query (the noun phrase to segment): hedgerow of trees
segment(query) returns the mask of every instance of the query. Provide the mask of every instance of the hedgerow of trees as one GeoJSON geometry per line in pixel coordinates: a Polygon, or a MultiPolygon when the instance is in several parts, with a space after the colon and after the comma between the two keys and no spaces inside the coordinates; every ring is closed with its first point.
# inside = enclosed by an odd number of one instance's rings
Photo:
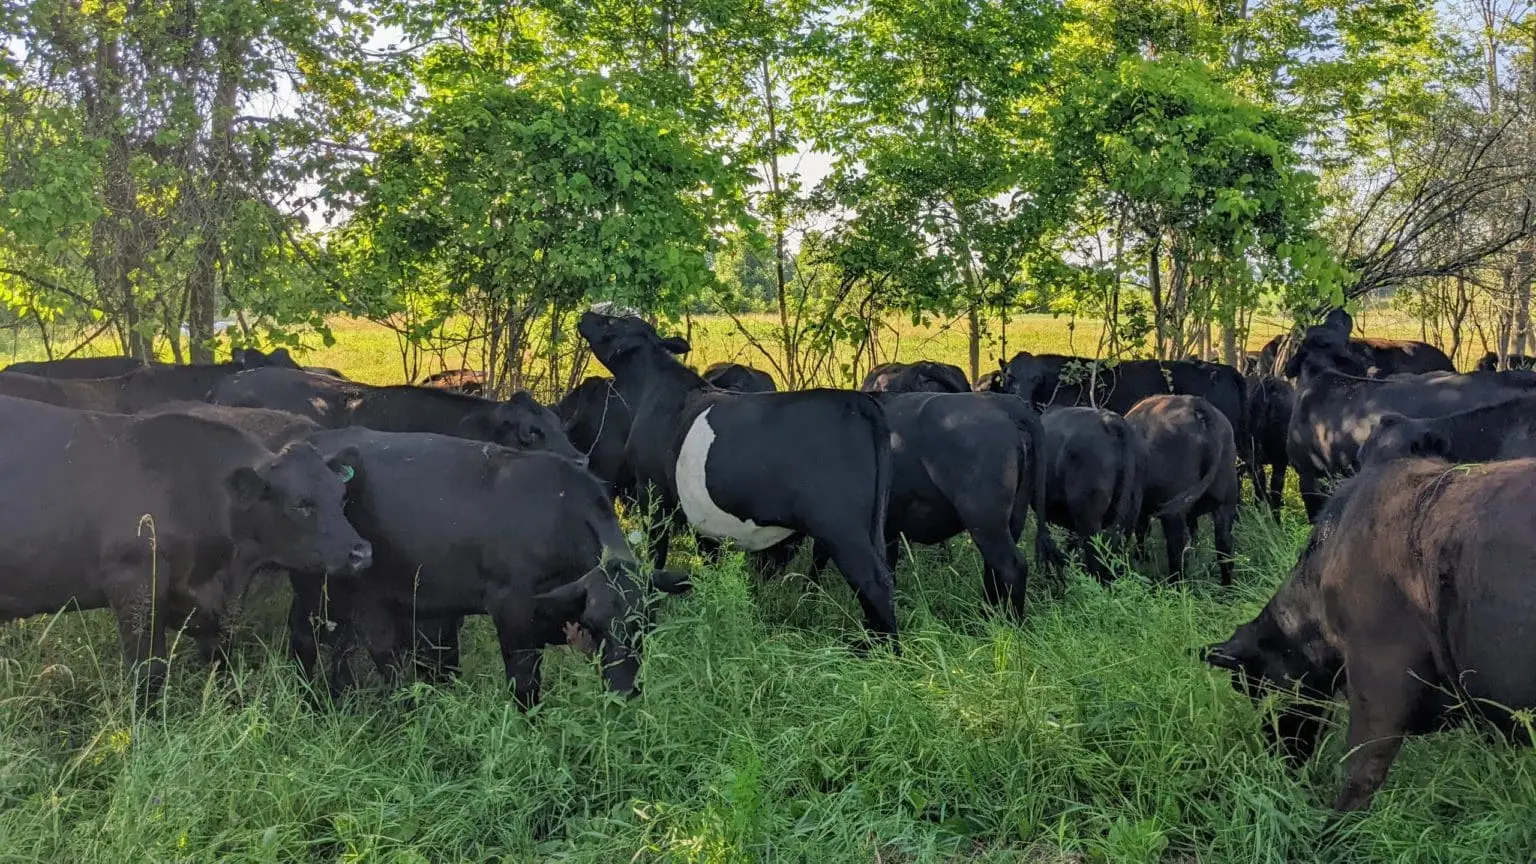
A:
{"type": "Polygon", "coordinates": [[[1536,265],[1536,19],[1524,2],[1395,0],[1064,0],[538,0],[517,4],[476,0],[168,0],[9,0],[0,5],[0,299],[7,324],[37,336],[50,356],[88,345],[206,362],[220,341],[293,343],[339,314],[365,316],[395,330],[407,376],[435,356],[485,368],[498,386],[559,392],[584,368],[572,317],[600,300],[670,318],[711,312],[732,316],[758,359],[792,387],[858,370],[833,369],[833,346],[855,347],[858,366],[884,359],[888,325],[899,318],[960,321],[969,331],[974,375],[984,333],[1018,312],[1047,311],[1109,320],[1099,351],[1113,355],[1237,357],[1256,318],[1307,320],[1333,304],[1369,296],[1397,304],[1423,321],[1425,339],[1510,353],[1533,352],[1529,302],[1536,265]]]}

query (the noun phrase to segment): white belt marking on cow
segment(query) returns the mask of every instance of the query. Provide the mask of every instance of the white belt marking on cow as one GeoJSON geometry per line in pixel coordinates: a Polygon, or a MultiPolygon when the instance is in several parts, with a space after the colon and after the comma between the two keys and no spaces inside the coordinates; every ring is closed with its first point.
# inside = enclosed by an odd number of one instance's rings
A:
{"type": "Polygon", "coordinates": [[[791,535],[792,529],[777,526],[759,525],[750,520],[743,520],[723,510],[711,498],[707,490],[705,469],[709,452],[717,436],[707,420],[711,407],[700,413],[694,420],[681,446],[676,464],[676,484],[681,505],[690,525],[699,533],[710,537],[732,539],[746,549],[756,551],[768,548],[791,535]]]}

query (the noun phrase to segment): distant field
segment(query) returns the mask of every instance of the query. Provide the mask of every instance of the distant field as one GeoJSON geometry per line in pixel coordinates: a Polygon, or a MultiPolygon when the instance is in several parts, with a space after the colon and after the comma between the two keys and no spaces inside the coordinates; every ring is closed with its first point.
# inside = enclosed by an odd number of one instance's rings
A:
{"type": "MultiPolygon", "coordinates": [[[[334,319],[330,323],[336,344],[325,348],[316,336],[305,337],[306,348],[293,352],[303,363],[335,367],[356,380],[379,384],[402,383],[405,378],[395,334],[380,325],[358,319],[334,319]]],[[[1040,353],[1096,354],[1102,333],[1102,321],[1040,314],[1016,316],[1005,325],[992,321],[981,351],[982,372],[995,368],[996,358],[1024,350],[1040,353]]],[[[881,336],[881,360],[932,359],[968,368],[968,344],[965,319],[937,322],[925,327],[894,318],[881,336]]],[[[688,361],[699,369],[719,361],[742,362],[772,371],[772,365],[739,331],[735,323],[725,316],[701,316],[691,319],[693,351],[688,361]]],[[[1421,338],[1419,322],[1388,309],[1373,309],[1357,315],[1357,329],[1364,335],[1392,338],[1421,338]]],[[[43,359],[41,347],[35,339],[0,333],[0,361],[43,359]]],[[[767,315],[743,316],[743,325],[762,343],[769,346],[776,319],[767,315]]],[[[1247,347],[1254,351],[1287,326],[1282,320],[1257,321],[1247,347]]],[[[1457,360],[1460,368],[1468,368],[1481,351],[1468,345],[1457,360]]],[[[843,350],[839,356],[846,363],[849,352],[843,350]]],[[[682,333],[686,325],[680,323],[675,329],[682,333]]],[[[434,365],[424,372],[438,371],[434,365]]]]}

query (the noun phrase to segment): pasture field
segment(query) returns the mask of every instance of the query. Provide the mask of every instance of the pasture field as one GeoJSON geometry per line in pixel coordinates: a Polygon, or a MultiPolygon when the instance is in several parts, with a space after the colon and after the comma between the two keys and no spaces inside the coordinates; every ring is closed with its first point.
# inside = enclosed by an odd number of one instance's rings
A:
{"type": "MultiPolygon", "coordinates": [[[[336,368],[355,380],[376,384],[402,384],[404,377],[396,335],[381,325],[358,319],[337,318],[329,322],[336,344],[324,347],[317,336],[304,337],[304,347],[293,351],[299,362],[336,368]]],[[[983,341],[981,356],[982,372],[994,370],[997,357],[1024,351],[1094,356],[1101,337],[1102,321],[1044,314],[1029,314],[1012,317],[1005,325],[993,320],[983,341]]],[[[939,360],[968,370],[966,325],[964,319],[937,321],[924,326],[893,318],[881,337],[882,360],[939,360]]],[[[697,316],[691,319],[692,350],[687,361],[698,369],[720,361],[740,362],[773,372],[772,366],[741,334],[736,323],[724,316],[697,316]]],[[[1358,334],[1389,338],[1421,338],[1419,322],[1386,307],[1375,307],[1355,315],[1358,334]]],[[[0,331],[0,365],[14,361],[46,359],[39,341],[25,333],[0,331]]],[[[742,315],[740,324],[764,344],[769,344],[777,319],[768,315],[742,315]]],[[[1256,320],[1247,348],[1256,350],[1287,326],[1282,320],[1256,320]]],[[[1469,368],[1483,352],[1479,345],[1467,344],[1455,361],[1459,368],[1469,368]]],[[[87,355],[117,350],[111,343],[101,340],[80,352],[87,355]]],[[[668,331],[682,333],[689,322],[682,322],[668,331]]],[[[439,371],[430,361],[421,374],[439,371]]],[[[55,350],[61,356],[67,349],[61,343],[55,350]]],[[[588,374],[602,372],[594,363],[588,374]]]]}
{"type": "MultiPolygon", "coordinates": [[[[1121,562],[1119,580],[1105,588],[1073,568],[1058,578],[1033,570],[1028,617],[1021,623],[982,614],[979,559],[967,540],[915,551],[896,572],[905,653],[856,657],[848,648],[860,631],[857,604],[835,573],[816,584],[803,577],[804,553],[784,576],[760,576],[736,553],[713,565],[680,548],[673,561],[696,572],[691,596],[667,599],[645,650],[642,696],[630,701],[606,694],[594,661],[566,647],[547,654],[543,703],[526,715],[512,704],[489,623],[475,619],[466,630],[465,675],[447,688],[365,689],[334,709],[317,710],[285,651],[286,587],[258,588],[238,630],[235,670],[227,677],[210,674],[187,645],[177,653],[165,701],[139,714],[127,688],[109,612],[43,616],[0,627],[0,862],[774,862],[994,862],[998,864],[1334,862],[1527,862],[1536,858],[1536,752],[1500,744],[1470,728],[1409,741],[1371,810],[1324,831],[1342,756],[1343,707],[1321,756],[1297,772],[1272,757],[1259,730],[1271,713],[1252,704],[1195,653],[1256,613],[1287,574],[1307,531],[1294,498],[1280,526],[1246,508],[1238,528],[1237,587],[1216,587],[1207,526],[1187,585],[1163,585],[1158,540],[1140,567],[1121,562]]],[[[338,345],[303,357],[373,382],[399,381],[391,334],[371,325],[337,322],[338,345]]],[[[1010,345],[1063,350],[1061,322],[1013,322],[1010,345]]],[[[728,358],[733,340],[696,321],[696,365],[728,358]]],[[[904,357],[964,358],[964,332],[944,336],[904,357]]]]}

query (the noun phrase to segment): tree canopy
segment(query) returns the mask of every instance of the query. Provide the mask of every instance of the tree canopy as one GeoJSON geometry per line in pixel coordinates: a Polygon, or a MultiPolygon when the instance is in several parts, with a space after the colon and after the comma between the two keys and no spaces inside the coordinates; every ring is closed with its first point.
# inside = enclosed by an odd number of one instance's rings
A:
{"type": "Polygon", "coordinates": [[[881,359],[881,324],[892,316],[965,321],[976,372],[981,333],[1013,313],[1039,311],[1106,318],[1106,355],[1237,357],[1256,315],[1307,322],[1332,305],[1370,298],[1399,303],[1459,344],[1474,328],[1500,351],[1525,352],[1536,254],[1536,25],[1520,3],[1096,0],[656,0],[618,4],[557,0],[512,5],[472,0],[259,3],[248,0],[181,0],[163,4],[42,1],[1,4],[0,294],[9,323],[37,331],[49,353],[98,338],[129,354],[208,360],[226,318],[232,340],[293,342],[342,312],[382,321],[398,333],[409,376],[425,351],[456,350],[486,367],[496,384],[561,391],[583,367],[570,316],[603,300],[659,316],[766,313],[773,335],[752,345],[792,387],[828,376],[833,345],[850,346],[864,366],[881,359]]]}

